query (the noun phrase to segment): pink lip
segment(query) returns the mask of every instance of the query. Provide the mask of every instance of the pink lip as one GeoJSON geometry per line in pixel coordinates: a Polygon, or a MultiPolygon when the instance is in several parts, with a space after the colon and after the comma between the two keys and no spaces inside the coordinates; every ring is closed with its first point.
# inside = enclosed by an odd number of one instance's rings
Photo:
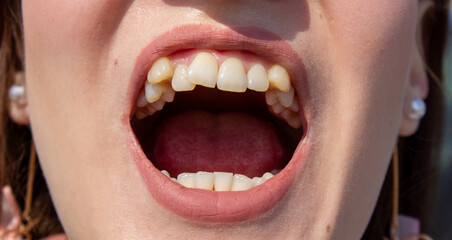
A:
{"type": "Polygon", "coordinates": [[[310,148],[306,138],[308,131],[308,119],[312,119],[309,104],[304,104],[309,98],[303,63],[294,50],[284,41],[273,34],[258,28],[220,29],[205,25],[186,25],[172,30],[158,37],[149,45],[143,49],[137,60],[129,89],[130,114],[132,115],[135,102],[151,63],[161,56],[165,56],[178,50],[197,48],[224,50],[239,50],[248,51],[283,65],[290,73],[295,88],[300,98],[304,135],[296,151],[288,165],[278,174],[263,184],[246,191],[230,192],[219,192],[197,189],[186,188],[174,182],[162,174],[145,155],[130,126],[130,116],[123,118],[123,125],[126,129],[128,144],[132,156],[149,191],[157,202],[167,209],[178,215],[192,220],[204,222],[229,222],[242,221],[254,218],[267,212],[279,203],[295,180],[295,176],[304,165],[306,157],[310,148]]]}

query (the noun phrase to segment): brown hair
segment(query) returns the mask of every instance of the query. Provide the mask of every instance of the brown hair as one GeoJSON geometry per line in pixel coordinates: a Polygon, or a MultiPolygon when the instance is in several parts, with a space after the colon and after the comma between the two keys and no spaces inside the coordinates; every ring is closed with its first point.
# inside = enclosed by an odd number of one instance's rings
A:
{"type": "MultiPolygon", "coordinates": [[[[430,73],[430,93],[426,101],[429,112],[422,121],[419,129],[414,136],[400,140],[399,144],[400,160],[400,212],[422,219],[423,227],[422,231],[426,231],[425,227],[428,219],[433,194],[434,176],[436,172],[435,167],[442,138],[441,133],[444,109],[442,89],[436,79],[442,79],[442,62],[447,31],[447,8],[449,0],[434,0],[435,4],[427,13],[422,22],[422,38],[425,54],[425,61],[430,73]]],[[[24,208],[29,155],[32,138],[28,127],[15,124],[9,117],[8,108],[7,91],[12,84],[15,72],[23,70],[24,57],[22,32],[21,3],[16,0],[4,0],[0,6],[0,17],[3,21],[0,25],[0,95],[1,102],[0,110],[0,186],[11,185],[12,189],[21,208],[24,208]]],[[[41,170],[38,165],[34,186],[33,201],[31,214],[32,218],[42,218],[39,224],[30,231],[34,238],[40,238],[63,231],[52,204],[41,170]]],[[[384,236],[388,236],[388,231],[391,217],[392,177],[390,169],[385,180],[376,208],[363,238],[368,239],[380,239],[384,236]]]]}

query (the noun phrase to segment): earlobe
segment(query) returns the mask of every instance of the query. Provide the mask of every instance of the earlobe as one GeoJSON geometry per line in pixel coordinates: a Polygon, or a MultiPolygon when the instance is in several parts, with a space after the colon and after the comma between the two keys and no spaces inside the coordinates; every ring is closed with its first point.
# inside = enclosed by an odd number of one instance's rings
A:
{"type": "Polygon", "coordinates": [[[22,125],[28,125],[29,123],[28,106],[26,96],[25,80],[23,72],[19,72],[15,74],[14,84],[10,88],[8,92],[8,97],[9,101],[8,105],[9,113],[10,118],[16,123],[22,125]]]}

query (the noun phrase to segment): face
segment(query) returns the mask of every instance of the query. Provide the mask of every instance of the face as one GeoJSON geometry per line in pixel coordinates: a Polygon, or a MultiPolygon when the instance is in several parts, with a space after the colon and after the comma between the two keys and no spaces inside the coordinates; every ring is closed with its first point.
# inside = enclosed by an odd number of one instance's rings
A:
{"type": "Polygon", "coordinates": [[[176,1],[172,0],[134,1],[116,0],[70,1],[23,0],[23,11],[26,60],[26,77],[29,117],[41,164],[58,214],[69,237],[76,239],[154,239],[253,238],[358,239],[363,234],[374,208],[399,132],[409,134],[418,124],[404,119],[403,110],[406,99],[426,96],[424,72],[419,72],[416,33],[419,16],[419,2],[399,0],[367,1],[354,0],[286,1],[176,1]],[[274,177],[251,178],[273,171],[274,177]],[[176,182],[159,172],[166,169],[176,182]],[[207,172],[203,174],[177,174],[207,172]]]}

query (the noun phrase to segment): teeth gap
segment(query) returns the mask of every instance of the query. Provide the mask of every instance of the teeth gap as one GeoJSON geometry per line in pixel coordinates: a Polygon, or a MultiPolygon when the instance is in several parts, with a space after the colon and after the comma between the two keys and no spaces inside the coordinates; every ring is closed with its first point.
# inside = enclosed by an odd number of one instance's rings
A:
{"type": "Polygon", "coordinates": [[[166,103],[173,102],[174,98],[175,92],[193,91],[197,85],[209,88],[217,87],[220,91],[235,92],[242,92],[249,91],[264,92],[267,105],[270,112],[277,117],[286,122],[292,127],[296,129],[300,128],[302,124],[299,112],[298,97],[290,83],[289,75],[283,66],[275,64],[267,70],[262,64],[258,63],[252,64],[246,73],[244,65],[240,59],[233,57],[228,57],[219,67],[217,61],[213,54],[206,52],[200,52],[194,58],[189,66],[182,64],[177,64],[174,67],[168,57],[163,57],[156,60],[149,71],[146,83],[137,100],[135,116],[138,120],[154,114],[162,109],[166,103]]]}
{"type": "Polygon", "coordinates": [[[167,170],[161,170],[162,174],[185,187],[189,188],[193,188],[217,191],[243,191],[260,185],[264,183],[273,177],[281,171],[276,169],[265,173],[259,177],[258,176],[251,178],[241,174],[235,174],[227,172],[211,172],[199,171],[196,173],[181,173],[175,178],[170,175],[167,170]]]}

